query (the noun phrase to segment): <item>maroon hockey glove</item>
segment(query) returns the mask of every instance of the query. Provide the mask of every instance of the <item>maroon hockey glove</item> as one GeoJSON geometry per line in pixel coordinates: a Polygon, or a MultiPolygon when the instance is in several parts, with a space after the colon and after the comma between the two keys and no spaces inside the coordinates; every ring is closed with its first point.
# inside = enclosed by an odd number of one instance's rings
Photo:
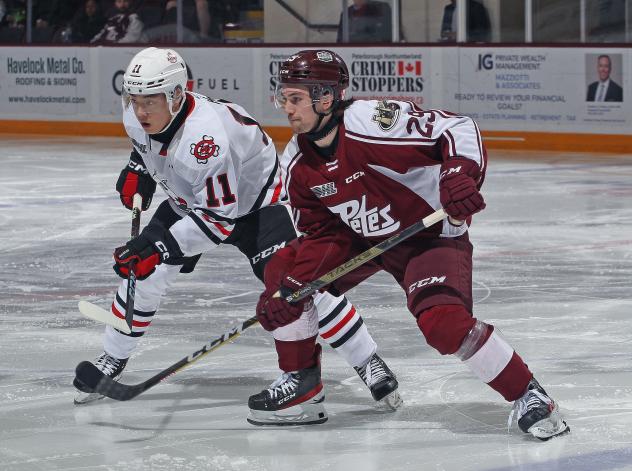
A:
{"type": "Polygon", "coordinates": [[[147,171],[140,155],[134,150],[127,165],[121,172],[116,184],[116,189],[120,196],[121,201],[124,206],[129,209],[133,209],[133,197],[135,193],[139,193],[142,198],[142,210],[144,211],[148,209],[151,203],[153,195],[156,189],[156,182],[152,179],[147,171]]]}
{"type": "Polygon", "coordinates": [[[267,288],[261,295],[256,308],[256,314],[260,323],[265,330],[270,331],[289,324],[297,320],[303,313],[308,298],[293,303],[289,303],[283,298],[290,295],[294,290],[291,288],[283,285],[279,288],[267,288]],[[278,290],[282,296],[279,297],[273,297],[278,290]]]}
{"type": "Polygon", "coordinates": [[[460,158],[454,158],[442,164],[439,186],[441,204],[446,213],[453,218],[459,220],[464,220],[485,208],[484,200],[477,186],[477,180],[480,174],[480,171],[476,163],[468,159],[460,158]]]}
{"type": "Polygon", "coordinates": [[[123,278],[129,277],[129,269],[131,262],[135,263],[134,269],[137,279],[141,280],[146,278],[154,272],[157,265],[161,263],[178,264],[182,260],[183,255],[177,243],[169,231],[157,226],[148,225],[139,236],[131,240],[124,245],[115,249],[114,254],[115,263],[113,268],[116,273],[123,278]]]}

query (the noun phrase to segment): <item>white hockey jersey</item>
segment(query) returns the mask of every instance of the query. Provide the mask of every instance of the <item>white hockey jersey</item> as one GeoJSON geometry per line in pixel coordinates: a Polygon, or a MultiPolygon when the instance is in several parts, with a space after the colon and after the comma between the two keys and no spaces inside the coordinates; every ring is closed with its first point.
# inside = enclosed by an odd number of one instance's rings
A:
{"type": "Polygon", "coordinates": [[[143,129],[130,106],[124,107],[123,123],[134,147],[141,156],[149,173],[170,198],[172,207],[185,216],[171,227],[170,231],[178,243],[184,255],[191,256],[204,252],[219,244],[229,237],[237,219],[264,206],[275,204],[284,197],[279,161],[272,140],[255,120],[239,105],[219,100],[212,100],[202,95],[186,92],[188,110],[185,119],[169,143],[165,144],[152,139],[143,129]]]}

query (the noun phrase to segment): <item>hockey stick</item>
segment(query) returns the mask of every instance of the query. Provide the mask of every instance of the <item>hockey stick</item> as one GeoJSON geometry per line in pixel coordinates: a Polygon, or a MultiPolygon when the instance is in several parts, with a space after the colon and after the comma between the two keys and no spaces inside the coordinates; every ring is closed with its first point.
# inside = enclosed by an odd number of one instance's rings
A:
{"type": "MultiPolygon", "coordinates": [[[[239,326],[232,329],[203,346],[201,349],[186,357],[145,381],[135,385],[128,385],[114,381],[109,376],[105,375],[91,362],[83,361],[76,367],[76,376],[79,381],[95,392],[116,400],[123,401],[132,399],[178,371],[198,360],[207,354],[240,335],[244,330],[258,322],[255,315],[245,321],[239,326]]],[[[299,300],[312,294],[323,287],[355,269],[417,233],[439,222],[447,216],[443,209],[439,209],[425,218],[353,258],[297,291],[288,296],[285,300],[292,301],[299,300]]]]}
{"type": "MultiPolygon", "coordinates": [[[[127,334],[131,333],[133,317],[136,282],[136,277],[134,268],[135,260],[130,265],[128,279],[126,297],[126,306],[125,319],[121,319],[110,312],[96,305],[86,301],[79,301],[78,306],[80,313],[89,318],[109,325],[127,334]]],[[[140,218],[142,203],[142,198],[140,194],[136,193],[133,199],[131,238],[138,237],[140,230],[140,218]]]]}
{"type": "Polygon", "coordinates": [[[125,319],[117,317],[110,312],[88,301],[80,300],[78,306],[80,313],[86,317],[101,323],[112,326],[116,329],[128,334],[132,332],[125,319]]]}
{"type": "MultiPolygon", "coordinates": [[[[125,321],[131,332],[133,320],[136,285],[137,278],[136,277],[135,270],[136,260],[134,259],[129,263],[128,273],[126,299],[125,321]]],[[[132,222],[131,235],[131,239],[138,237],[140,230],[140,218],[142,207],[142,198],[139,193],[135,193],[133,197],[132,222]]]]}
{"type": "Polygon", "coordinates": [[[238,326],[226,332],[220,337],[213,340],[205,345],[200,349],[158,373],[144,382],[134,385],[128,385],[114,381],[108,376],[103,374],[95,365],[88,361],[81,362],[76,368],[76,378],[82,383],[95,392],[119,401],[124,401],[132,399],[165,379],[180,370],[196,361],[212,351],[239,336],[244,330],[258,322],[256,316],[248,319],[238,326]]]}

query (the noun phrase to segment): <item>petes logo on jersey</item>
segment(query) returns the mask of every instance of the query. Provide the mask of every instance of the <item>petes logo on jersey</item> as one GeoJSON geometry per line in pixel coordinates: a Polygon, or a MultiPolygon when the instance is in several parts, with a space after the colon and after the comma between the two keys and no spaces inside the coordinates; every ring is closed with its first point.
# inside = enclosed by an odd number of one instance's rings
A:
{"type": "Polygon", "coordinates": [[[206,164],[211,157],[215,157],[219,155],[220,146],[214,143],[214,140],[212,136],[204,135],[201,141],[190,145],[190,153],[196,158],[198,163],[202,164],[206,164]]]}
{"type": "Polygon", "coordinates": [[[395,220],[388,214],[391,208],[389,204],[382,208],[375,207],[370,209],[366,209],[366,195],[363,195],[361,201],[352,200],[333,207],[328,207],[331,211],[339,215],[342,220],[357,233],[364,236],[382,236],[387,235],[397,230],[400,226],[400,222],[395,220]]]}
{"type": "Polygon", "coordinates": [[[392,129],[398,121],[400,114],[400,107],[397,103],[384,101],[378,103],[377,107],[375,108],[376,112],[372,117],[372,121],[376,122],[381,130],[388,131],[392,129]]]}
{"type": "Polygon", "coordinates": [[[310,188],[315,195],[319,198],[324,198],[328,196],[334,195],[338,192],[334,182],[329,182],[324,184],[316,186],[310,188]]]}

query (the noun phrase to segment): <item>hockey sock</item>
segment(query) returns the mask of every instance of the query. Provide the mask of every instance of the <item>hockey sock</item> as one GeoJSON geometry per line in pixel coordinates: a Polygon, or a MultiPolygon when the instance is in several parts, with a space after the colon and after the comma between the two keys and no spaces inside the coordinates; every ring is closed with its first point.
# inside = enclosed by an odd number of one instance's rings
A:
{"type": "Polygon", "coordinates": [[[522,395],[533,375],[520,357],[492,326],[480,321],[476,322],[464,340],[459,350],[456,354],[479,378],[499,393],[508,401],[514,401],[522,395]]]}
{"type": "Polygon", "coordinates": [[[313,297],[319,320],[318,329],[320,335],[335,351],[341,355],[351,367],[360,367],[365,365],[377,349],[377,345],[368,331],[365,324],[353,305],[343,296],[336,297],[328,293],[319,293],[313,297]]]}
{"type": "Polygon", "coordinates": [[[320,352],[320,346],[316,342],[316,335],[307,339],[291,341],[275,340],[275,345],[278,356],[278,360],[279,368],[285,372],[293,372],[312,367],[317,363],[320,352]]]}
{"type": "Polygon", "coordinates": [[[104,336],[104,350],[111,356],[118,359],[128,359],[135,348],[140,338],[131,336],[123,333],[107,325],[104,336]]]}
{"type": "Polygon", "coordinates": [[[461,305],[442,305],[432,307],[421,314],[418,319],[418,325],[424,334],[429,345],[435,348],[442,354],[453,354],[464,362],[473,373],[480,379],[502,395],[507,401],[512,401],[520,397],[524,392],[532,376],[527,366],[511,347],[492,326],[473,318],[470,312],[461,305]]]}

